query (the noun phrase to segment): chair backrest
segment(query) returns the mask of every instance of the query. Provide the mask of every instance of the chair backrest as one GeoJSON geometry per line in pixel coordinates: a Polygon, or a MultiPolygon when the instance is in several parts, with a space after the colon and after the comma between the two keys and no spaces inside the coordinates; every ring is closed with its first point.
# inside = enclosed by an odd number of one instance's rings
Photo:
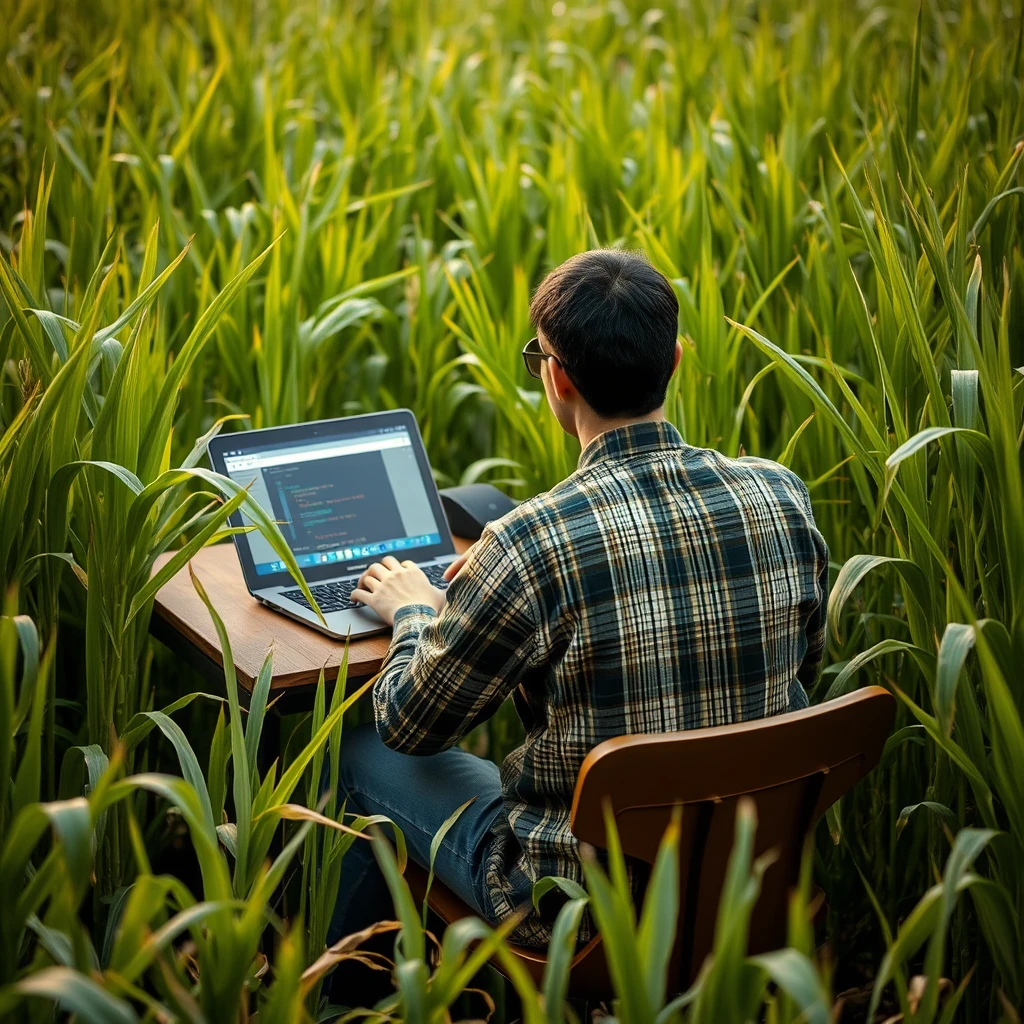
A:
{"type": "Polygon", "coordinates": [[[580,769],[572,810],[572,828],[577,840],[605,848],[604,803],[610,801],[624,852],[652,865],[674,806],[683,806],[680,851],[680,915],[672,981],[679,990],[689,985],[712,946],[718,904],[733,840],[737,800],[747,795],[754,800],[759,814],[755,856],[774,848],[778,856],[763,878],[762,891],[751,920],[750,949],[751,954],[785,946],[789,891],[797,882],[804,838],[825,810],[878,763],[895,715],[895,700],[887,690],[873,686],[808,709],[744,723],[665,734],[626,736],[609,740],[592,749],[580,769]]]}

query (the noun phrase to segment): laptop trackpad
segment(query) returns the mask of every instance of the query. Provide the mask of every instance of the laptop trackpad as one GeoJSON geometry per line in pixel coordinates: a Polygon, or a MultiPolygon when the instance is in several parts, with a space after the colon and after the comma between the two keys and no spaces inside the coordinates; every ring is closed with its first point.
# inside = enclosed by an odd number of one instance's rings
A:
{"type": "Polygon", "coordinates": [[[347,635],[354,637],[371,633],[381,632],[389,628],[386,624],[377,614],[367,607],[361,607],[326,614],[325,616],[329,630],[334,634],[343,637],[347,635]]]}

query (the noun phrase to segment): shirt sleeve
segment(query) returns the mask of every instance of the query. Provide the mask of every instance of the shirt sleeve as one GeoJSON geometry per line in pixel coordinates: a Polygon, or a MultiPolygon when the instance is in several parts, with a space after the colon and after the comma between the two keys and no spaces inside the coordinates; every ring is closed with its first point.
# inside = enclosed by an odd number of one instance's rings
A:
{"type": "Polygon", "coordinates": [[[827,549],[822,538],[821,545],[824,551],[815,589],[817,601],[808,619],[805,629],[807,645],[806,653],[798,671],[797,677],[805,692],[810,690],[817,680],[823,659],[827,636],[827,607],[829,592],[829,565],[827,549]]]}
{"type": "Polygon", "coordinates": [[[816,574],[813,589],[813,596],[804,630],[806,648],[804,656],[789,690],[789,710],[798,710],[809,705],[808,695],[817,681],[822,666],[827,638],[827,608],[829,593],[829,552],[824,538],[816,526],[810,495],[805,483],[791,470],[786,469],[785,474],[793,497],[801,508],[804,518],[803,527],[810,533],[810,540],[816,556],[814,570],[816,574]]]}
{"type": "Polygon", "coordinates": [[[373,690],[373,705],[378,734],[387,746],[399,752],[426,755],[452,747],[472,726],[492,714],[519,682],[535,647],[538,633],[527,595],[511,556],[489,527],[474,547],[465,567],[447,589],[446,602],[439,614],[426,605],[409,605],[396,612],[392,642],[373,690]]]}

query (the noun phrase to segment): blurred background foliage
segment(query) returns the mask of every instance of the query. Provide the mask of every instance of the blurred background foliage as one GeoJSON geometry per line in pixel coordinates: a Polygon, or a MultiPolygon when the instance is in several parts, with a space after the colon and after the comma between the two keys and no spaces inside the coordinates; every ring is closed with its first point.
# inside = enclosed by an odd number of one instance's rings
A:
{"type": "MultiPolygon", "coordinates": [[[[903,969],[930,974],[923,994],[901,979],[884,997],[909,1020],[1007,1018],[1024,1003],[1024,506],[1021,459],[1024,358],[1022,4],[999,1],[684,0],[651,8],[642,3],[211,0],[4,0],[0,25],[0,563],[5,594],[0,705],[0,876],[32,897],[1,931],[4,982],[15,986],[60,963],[108,991],[121,906],[164,878],[157,903],[186,914],[194,846],[213,926],[225,928],[225,991],[205,991],[198,962],[220,963],[197,914],[181,924],[198,949],[167,943],[115,993],[141,1013],[155,994],[186,1018],[193,1002],[212,1020],[264,987],[255,953],[263,927],[230,902],[266,903],[265,829],[229,885],[213,865],[238,838],[238,823],[288,801],[257,773],[228,768],[237,718],[190,694],[207,686],[148,639],[152,563],[161,551],[223,539],[226,516],[244,497],[198,466],[209,433],[403,406],[415,410],[440,483],[489,479],[519,498],[544,490],[573,469],[579,447],[562,435],[520,362],[530,292],[546,271],[577,251],[601,245],[642,247],[676,287],[685,357],[670,391],[669,414],[691,444],[780,459],[807,480],[834,563],[830,657],[813,701],[878,681],[901,697],[901,716],[878,772],[832,811],[817,837],[813,875],[829,896],[829,963],[811,970],[849,1020],[868,1013],[873,983],[903,969]],[[141,781],[152,768],[182,774],[194,797],[141,781]],[[961,986],[955,1009],[939,1002],[939,973],[961,986]],[[184,735],[211,754],[206,783],[184,735]],[[77,843],[65,892],[55,876],[77,843]]],[[[261,1021],[320,997],[295,979],[320,953],[324,891],[291,875],[291,907],[303,906],[311,932],[269,945],[283,986],[261,1003],[261,1021]]],[[[469,742],[499,760],[521,737],[509,707],[469,742]]],[[[281,763],[309,771],[320,725],[292,719],[281,763]]],[[[713,1014],[709,989],[684,1012],[713,1014]]]]}

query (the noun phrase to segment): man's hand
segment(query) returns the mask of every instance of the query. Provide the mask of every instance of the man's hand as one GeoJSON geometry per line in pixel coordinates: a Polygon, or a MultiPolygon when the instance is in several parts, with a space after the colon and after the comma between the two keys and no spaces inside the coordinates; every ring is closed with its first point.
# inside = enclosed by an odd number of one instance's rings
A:
{"type": "Polygon", "coordinates": [[[394,556],[385,556],[382,562],[374,563],[364,572],[351,596],[351,600],[362,603],[370,608],[388,624],[393,625],[395,614],[399,608],[412,604],[426,604],[438,611],[444,606],[445,596],[443,592],[433,587],[424,573],[414,562],[408,560],[400,563],[394,556]]]}

